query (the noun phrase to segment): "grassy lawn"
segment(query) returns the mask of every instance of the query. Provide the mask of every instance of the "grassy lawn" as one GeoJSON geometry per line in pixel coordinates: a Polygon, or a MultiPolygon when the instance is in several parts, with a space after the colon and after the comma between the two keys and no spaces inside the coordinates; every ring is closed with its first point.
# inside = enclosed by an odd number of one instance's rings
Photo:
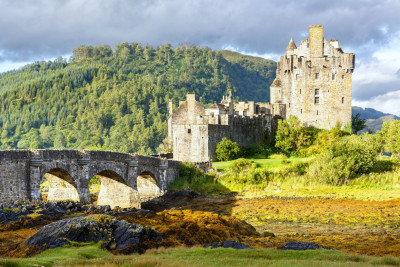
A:
{"type": "Polygon", "coordinates": [[[78,247],[60,248],[48,250],[37,256],[31,258],[0,260],[0,266],[400,266],[400,259],[393,257],[374,257],[353,255],[337,251],[325,250],[324,249],[303,251],[288,251],[257,249],[245,250],[223,249],[186,248],[158,249],[150,250],[142,255],[135,254],[129,255],[113,255],[107,251],[101,250],[97,244],[93,244],[85,247],[78,247]]]}
{"type": "MultiPolygon", "coordinates": [[[[299,162],[308,161],[311,159],[309,158],[290,158],[284,159],[276,158],[272,159],[268,158],[269,159],[249,159],[252,161],[257,164],[257,166],[264,168],[271,169],[278,169],[282,166],[282,162],[285,161],[292,163],[293,162],[299,162]]],[[[213,162],[213,167],[214,167],[219,171],[223,171],[232,164],[233,160],[231,161],[230,161],[213,162]]]]}

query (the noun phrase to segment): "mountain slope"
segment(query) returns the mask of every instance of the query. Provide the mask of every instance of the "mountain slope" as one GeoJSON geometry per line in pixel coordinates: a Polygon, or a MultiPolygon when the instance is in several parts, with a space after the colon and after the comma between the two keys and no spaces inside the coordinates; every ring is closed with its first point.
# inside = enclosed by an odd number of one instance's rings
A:
{"type": "Polygon", "coordinates": [[[114,50],[105,45],[91,47],[79,46],[73,50],[73,60],[68,62],[61,58],[51,62],[38,62],[26,66],[21,70],[0,74],[0,149],[19,148],[72,148],[105,149],[127,152],[152,153],[167,135],[167,101],[172,98],[176,106],[180,98],[184,99],[187,92],[195,92],[198,100],[204,104],[219,101],[230,88],[236,97],[241,100],[268,101],[269,87],[274,78],[276,66],[275,62],[224,51],[214,51],[207,47],[183,46],[173,48],[168,44],[155,48],[148,46],[144,47],[137,43],[123,43],[116,46],[114,50]]]}
{"type": "Polygon", "coordinates": [[[352,107],[352,115],[354,116],[358,114],[360,114],[360,118],[365,119],[366,119],[366,124],[367,128],[362,131],[365,132],[369,130],[373,132],[377,132],[377,131],[381,130],[382,126],[384,122],[388,122],[392,120],[399,120],[400,118],[399,117],[392,114],[384,113],[371,108],[366,108],[364,109],[360,107],[356,106],[352,107]]]}

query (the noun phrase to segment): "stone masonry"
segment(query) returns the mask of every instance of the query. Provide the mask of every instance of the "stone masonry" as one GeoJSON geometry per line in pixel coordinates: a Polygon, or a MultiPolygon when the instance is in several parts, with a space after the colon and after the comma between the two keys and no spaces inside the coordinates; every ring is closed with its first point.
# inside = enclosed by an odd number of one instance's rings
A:
{"type": "Polygon", "coordinates": [[[301,42],[298,48],[291,39],[286,49],[286,55],[282,56],[277,66],[276,77],[270,88],[271,103],[255,103],[251,101],[234,103],[230,92],[229,96],[224,96],[221,103],[216,103],[205,109],[196,101],[193,93],[188,93],[186,101],[180,101],[179,107],[174,111],[172,110],[173,104],[170,100],[169,107],[168,135],[173,145],[173,157],[177,160],[196,162],[206,162],[216,159],[215,149],[218,143],[225,137],[243,146],[264,142],[274,137],[277,119],[285,119],[292,115],[297,117],[304,126],[312,126],[324,129],[332,129],[338,122],[343,128],[351,123],[352,74],[354,70],[355,55],[351,53],[344,53],[336,40],[326,41],[323,36],[323,27],[319,25],[310,25],[309,30],[309,37],[301,42]]]}
{"type": "Polygon", "coordinates": [[[107,151],[73,150],[8,150],[0,152],[0,201],[29,200],[41,200],[40,185],[45,175],[49,183],[48,201],[78,201],[84,203],[91,203],[91,198],[89,190],[89,181],[96,174],[101,180],[101,187],[98,198],[98,205],[104,205],[140,208],[141,195],[146,198],[155,197],[166,191],[166,187],[179,175],[179,162],[155,157],[107,151]]]}
{"type": "Polygon", "coordinates": [[[305,126],[312,126],[324,129],[332,129],[338,122],[343,127],[351,123],[352,74],[354,70],[355,56],[353,53],[343,53],[343,52],[337,40],[326,41],[323,37],[323,27],[320,25],[311,25],[309,28],[309,37],[301,42],[297,48],[295,44],[291,39],[286,49],[286,55],[282,56],[277,66],[276,77],[270,88],[271,88],[271,103],[281,103],[286,105],[286,113],[287,117],[293,115],[297,117],[305,126]]]}
{"type": "Polygon", "coordinates": [[[170,102],[170,115],[168,123],[168,132],[173,144],[173,156],[175,160],[197,162],[204,162],[215,160],[216,156],[215,152],[217,144],[225,137],[237,143],[241,146],[266,142],[272,138],[277,119],[284,116],[285,108],[280,104],[276,104],[247,102],[242,102],[234,103],[231,91],[229,96],[224,97],[220,103],[216,103],[205,109],[195,99],[195,94],[191,93],[187,94],[187,101],[181,101],[179,107],[174,111],[172,111],[172,102],[170,102]]]}

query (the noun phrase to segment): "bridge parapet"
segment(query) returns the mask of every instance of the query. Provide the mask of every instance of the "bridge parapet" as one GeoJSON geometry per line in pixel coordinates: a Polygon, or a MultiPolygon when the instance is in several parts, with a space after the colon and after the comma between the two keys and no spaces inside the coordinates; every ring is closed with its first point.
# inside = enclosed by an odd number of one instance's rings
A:
{"type": "Polygon", "coordinates": [[[59,150],[37,149],[35,150],[0,150],[0,201],[7,201],[20,199],[31,200],[41,200],[40,184],[45,174],[50,177],[49,200],[71,200],[85,202],[90,202],[89,181],[94,175],[100,176],[102,183],[100,194],[104,197],[103,205],[110,201],[113,205],[126,206],[138,206],[132,203],[138,199],[135,195],[138,189],[138,178],[150,177],[163,193],[168,185],[179,175],[179,162],[157,157],[109,151],[85,150],[75,150],[67,149],[59,150]],[[130,197],[120,197],[125,194],[130,197]]]}

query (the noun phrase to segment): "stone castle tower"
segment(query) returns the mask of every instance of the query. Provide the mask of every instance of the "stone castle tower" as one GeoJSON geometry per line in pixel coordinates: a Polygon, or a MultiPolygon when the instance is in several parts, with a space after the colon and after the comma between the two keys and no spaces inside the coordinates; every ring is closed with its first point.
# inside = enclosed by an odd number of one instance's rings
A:
{"type": "Polygon", "coordinates": [[[304,126],[314,126],[318,128],[329,129],[335,127],[336,123],[340,122],[343,127],[351,122],[352,74],[354,70],[355,55],[352,53],[344,53],[336,40],[327,41],[323,36],[323,29],[322,25],[311,25],[309,28],[309,37],[301,42],[297,48],[295,44],[291,39],[286,49],[286,55],[282,56],[277,66],[276,74],[276,78],[270,87],[271,91],[271,103],[277,103],[286,104],[286,113],[287,117],[293,115],[297,117],[302,122],[304,126]]]}

